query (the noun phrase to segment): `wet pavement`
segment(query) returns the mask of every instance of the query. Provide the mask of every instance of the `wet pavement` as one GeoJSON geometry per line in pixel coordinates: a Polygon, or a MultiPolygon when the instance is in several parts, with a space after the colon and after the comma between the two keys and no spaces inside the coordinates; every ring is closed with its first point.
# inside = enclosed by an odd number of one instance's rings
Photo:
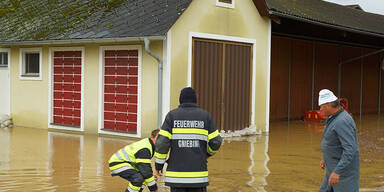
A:
{"type": "MultiPolygon", "coordinates": [[[[100,137],[93,135],[82,135],[52,132],[41,129],[16,127],[9,129],[0,129],[0,191],[124,191],[128,183],[119,177],[111,177],[107,165],[110,155],[125,145],[135,141],[131,139],[100,137]]],[[[207,190],[215,192],[250,191],[286,192],[293,191],[317,191],[323,177],[324,173],[319,167],[319,162],[321,158],[320,145],[323,126],[299,121],[293,121],[289,123],[285,122],[271,123],[269,135],[263,135],[226,139],[220,151],[209,160],[210,185],[207,190]]],[[[361,157],[361,170],[360,191],[384,191],[384,116],[380,122],[376,116],[366,116],[361,121],[357,118],[358,133],[361,157]]],[[[163,179],[159,179],[160,191],[169,191],[164,185],[163,179]]]]}

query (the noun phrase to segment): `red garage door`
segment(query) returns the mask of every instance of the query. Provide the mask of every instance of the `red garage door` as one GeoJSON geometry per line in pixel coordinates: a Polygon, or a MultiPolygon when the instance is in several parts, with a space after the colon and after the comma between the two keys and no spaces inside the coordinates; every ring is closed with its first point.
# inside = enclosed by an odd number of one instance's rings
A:
{"type": "Polygon", "coordinates": [[[81,117],[81,72],[82,68],[81,61],[81,51],[54,51],[54,83],[53,88],[54,92],[53,97],[54,97],[53,104],[53,123],[57,125],[61,125],[75,127],[80,127],[81,117]]]}
{"type": "Polygon", "coordinates": [[[122,132],[137,133],[137,123],[138,93],[138,50],[106,50],[104,59],[105,63],[104,68],[104,129],[122,132]]]}

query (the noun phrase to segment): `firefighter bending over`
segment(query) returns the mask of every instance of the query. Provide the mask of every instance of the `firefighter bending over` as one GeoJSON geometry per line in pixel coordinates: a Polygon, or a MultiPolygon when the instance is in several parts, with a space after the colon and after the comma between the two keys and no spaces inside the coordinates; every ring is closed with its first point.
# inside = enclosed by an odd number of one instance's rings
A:
{"type": "Polygon", "coordinates": [[[151,132],[151,138],[146,138],[126,146],[113,154],[109,161],[109,167],[111,171],[111,176],[119,176],[129,181],[130,182],[128,188],[124,191],[129,192],[141,192],[147,184],[150,191],[158,192],[158,188],[152,171],[151,162],[155,149],[155,145],[159,130],[157,129],[151,132]]]}

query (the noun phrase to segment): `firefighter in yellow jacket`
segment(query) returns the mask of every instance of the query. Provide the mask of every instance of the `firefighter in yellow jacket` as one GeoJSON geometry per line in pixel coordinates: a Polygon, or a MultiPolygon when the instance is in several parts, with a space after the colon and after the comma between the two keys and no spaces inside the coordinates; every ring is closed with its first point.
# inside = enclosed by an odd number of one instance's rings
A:
{"type": "Polygon", "coordinates": [[[124,191],[129,192],[141,192],[147,184],[150,191],[158,192],[157,184],[153,175],[151,164],[151,160],[153,156],[155,149],[155,145],[159,130],[157,129],[151,132],[151,138],[146,138],[126,146],[115,153],[112,156],[109,160],[109,167],[111,171],[111,176],[119,176],[129,181],[130,182],[128,188],[124,191]]]}

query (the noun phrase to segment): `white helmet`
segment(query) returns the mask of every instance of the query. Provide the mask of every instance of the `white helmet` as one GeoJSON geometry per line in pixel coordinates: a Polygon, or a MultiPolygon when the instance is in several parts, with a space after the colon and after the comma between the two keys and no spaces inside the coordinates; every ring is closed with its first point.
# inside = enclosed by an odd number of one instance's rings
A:
{"type": "Polygon", "coordinates": [[[322,89],[319,93],[319,97],[318,102],[319,106],[323,104],[335,101],[338,99],[333,93],[333,92],[327,89],[322,89]]]}

